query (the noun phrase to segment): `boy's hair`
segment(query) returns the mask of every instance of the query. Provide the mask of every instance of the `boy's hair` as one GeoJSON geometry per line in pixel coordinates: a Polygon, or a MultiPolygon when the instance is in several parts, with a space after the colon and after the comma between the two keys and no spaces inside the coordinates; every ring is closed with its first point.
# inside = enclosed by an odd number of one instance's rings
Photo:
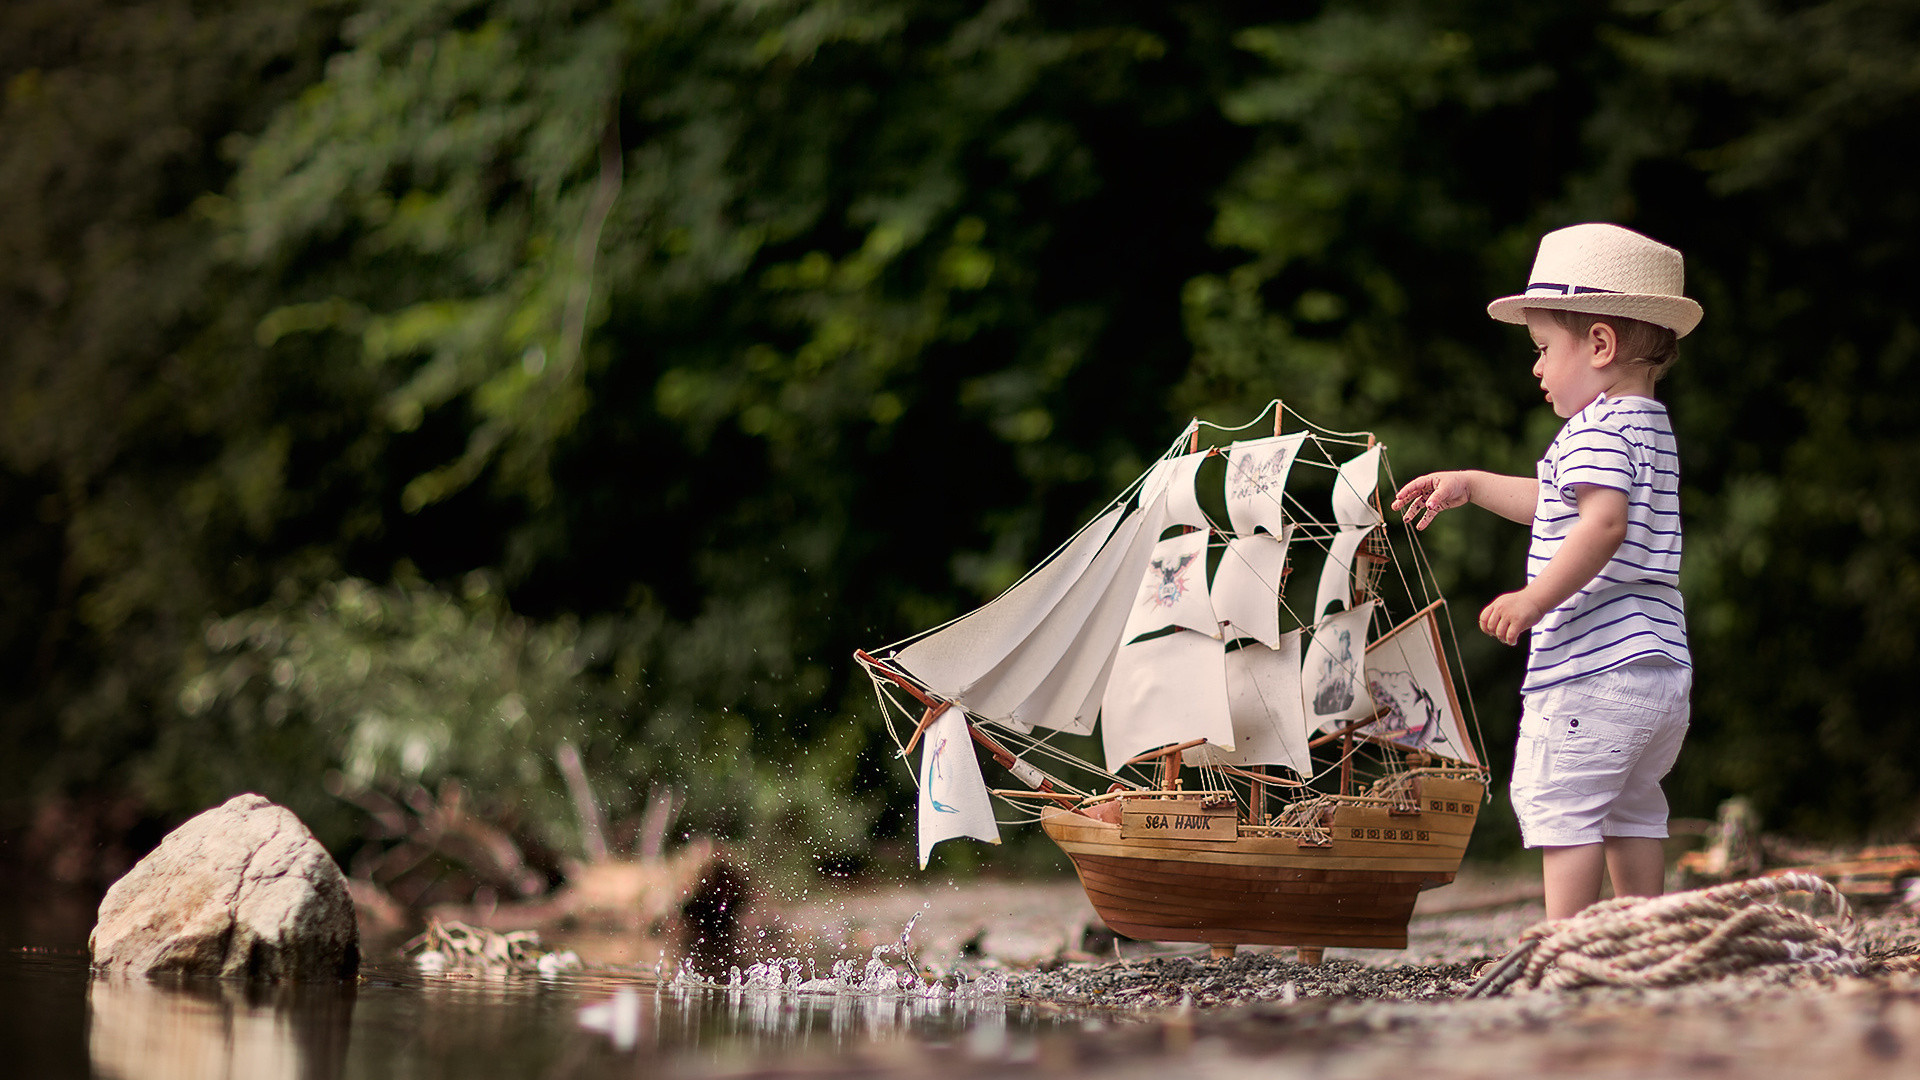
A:
{"type": "Polygon", "coordinates": [[[1657,382],[1665,376],[1678,358],[1678,337],[1672,329],[1644,321],[1625,317],[1555,309],[1534,309],[1544,311],[1559,327],[1579,338],[1584,338],[1594,324],[1604,324],[1613,329],[1617,339],[1618,357],[1628,363],[1640,364],[1650,368],[1653,379],[1657,382]]]}

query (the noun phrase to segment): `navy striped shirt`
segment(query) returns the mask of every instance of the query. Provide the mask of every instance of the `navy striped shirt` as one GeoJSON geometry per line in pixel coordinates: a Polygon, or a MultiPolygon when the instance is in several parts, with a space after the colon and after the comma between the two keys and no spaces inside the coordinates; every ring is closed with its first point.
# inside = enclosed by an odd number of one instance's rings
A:
{"type": "Polygon", "coordinates": [[[1528,669],[1522,692],[1527,694],[1633,662],[1669,662],[1691,667],[1682,597],[1678,588],[1682,544],[1677,447],[1664,404],[1638,396],[1611,398],[1603,395],[1567,421],[1538,464],[1539,487],[1528,559],[1529,583],[1546,567],[1578,517],[1575,484],[1591,484],[1624,491],[1629,499],[1628,531],[1613,559],[1579,591],[1549,613],[1532,629],[1528,669]]]}

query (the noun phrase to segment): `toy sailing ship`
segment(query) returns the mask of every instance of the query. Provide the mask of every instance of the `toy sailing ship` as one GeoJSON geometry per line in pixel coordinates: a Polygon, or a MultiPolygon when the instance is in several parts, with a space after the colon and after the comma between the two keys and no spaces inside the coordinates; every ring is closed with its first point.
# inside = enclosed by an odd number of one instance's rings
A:
{"type": "Polygon", "coordinates": [[[1205,942],[1225,956],[1240,942],[1296,946],[1310,962],[1327,946],[1403,948],[1416,894],[1453,880],[1487,788],[1475,729],[1452,680],[1450,624],[1412,532],[1391,539],[1376,491],[1385,451],[1368,432],[1281,431],[1292,411],[1272,403],[1273,436],[1231,440],[1235,431],[1194,420],[1144,474],[1052,555],[991,603],[938,628],[856,659],[869,671],[903,756],[919,748],[919,843],[923,868],[932,845],[961,835],[999,842],[990,795],[1027,811],[1070,858],[1095,909],[1113,930],[1136,939],[1205,942]],[[1287,585],[1301,553],[1321,556],[1311,608],[1287,585]],[[987,789],[975,745],[1027,789],[987,789]],[[914,723],[904,742],[895,716],[914,723]]]}

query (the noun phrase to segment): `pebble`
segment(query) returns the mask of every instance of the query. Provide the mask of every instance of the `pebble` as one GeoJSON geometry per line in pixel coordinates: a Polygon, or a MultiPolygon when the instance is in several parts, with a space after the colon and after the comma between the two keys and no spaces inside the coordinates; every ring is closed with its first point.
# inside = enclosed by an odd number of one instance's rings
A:
{"type": "Polygon", "coordinates": [[[1009,996],[1071,1004],[1150,1008],[1188,1004],[1202,1008],[1319,998],[1363,1000],[1416,1001],[1455,996],[1468,986],[1472,962],[1382,966],[1351,960],[1328,960],[1312,967],[1275,954],[1250,953],[1219,961],[1179,957],[1158,957],[1096,965],[1073,964],[1046,971],[1016,973],[1009,976],[1009,996]]]}
{"type": "MultiPolygon", "coordinates": [[[[1472,968],[1503,951],[1538,915],[1524,910],[1416,920],[1411,948],[1402,953],[1369,953],[1369,960],[1329,956],[1321,965],[1309,966],[1293,961],[1291,952],[1245,952],[1224,961],[1173,955],[1121,960],[1103,964],[1071,963],[1045,970],[1015,971],[1008,974],[1008,996],[1039,1002],[1146,1010],[1182,1007],[1206,1009],[1254,1005],[1323,1002],[1378,1003],[1433,1003],[1453,1000],[1470,985],[1472,968]]],[[[1846,990],[1866,980],[1839,979],[1813,968],[1787,965],[1695,985],[1649,990],[1594,988],[1558,995],[1584,1005],[1651,1005],[1694,1006],[1737,1001],[1791,988],[1846,990]]],[[[1867,915],[1860,920],[1859,952],[1866,957],[1920,950],[1920,915],[1901,906],[1867,915]]],[[[1557,995],[1542,993],[1512,995],[1539,1003],[1557,995]]]]}

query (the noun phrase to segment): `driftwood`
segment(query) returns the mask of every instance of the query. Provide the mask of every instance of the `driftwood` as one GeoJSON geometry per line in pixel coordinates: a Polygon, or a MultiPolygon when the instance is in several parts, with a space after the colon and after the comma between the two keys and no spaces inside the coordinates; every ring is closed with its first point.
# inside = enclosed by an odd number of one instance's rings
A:
{"type": "Polygon", "coordinates": [[[582,847],[590,861],[597,862],[608,858],[608,850],[600,811],[595,800],[578,751],[570,742],[561,742],[557,747],[555,760],[566,781],[581,822],[582,847]]]}
{"type": "MultiPolygon", "coordinates": [[[[348,887],[361,923],[371,933],[394,933],[426,916],[430,925],[477,935],[579,929],[620,932],[644,937],[676,939],[708,949],[726,949],[750,900],[746,875],[721,847],[701,836],[668,853],[666,840],[683,797],[672,788],[654,788],[637,828],[630,822],[620,836],[638,850],[638,859],[608,854],[607,830],[577,751],[563,743],[555,754],[580,819],[585,861],[564,861],[554,876],[533,866],[505,828],[472,812],[459,784],[448,780],[433,794],[416,785],[393,792],[351,788],[338,772],[326,777],[329,791],[368,814],[370,841],[355,860],[348,887]]],[[[453,959],[459,952],[427,947],[453,959]]]]}
{"type": "Polygon", "coordinates": [[[1717,821],[1704,831],[1708,842],[1702,850],[1682,854],[1675,863],[1675,883],[1682,888],[1748,877],[1778,877],[1799,874],[1820,876],[1851,898],[1889,897],[1900,891],[1903,880],[1920,878],[1920,847],[1907,843],[1851,849],[1829,848],[1760,833],[1757,815],[1745,798],[1732,798],[1722,804],[1717,821]]]}
{"type": "Polygon", "coordinates": [[[450,901],[490,903],[501,897],[530,898],[548,891],[549,876],[531,866],[519,846],[505,829],[468,809],[462,785],[452,779],[442,783],[437,794],[413,784],[391,793],[369,788],[352,788],[341,774],[331,771],[324,780],[330,793],[361,808],[370,817],[369,842],[354,859],[351,871],[357,901],[363,897],[382,910],[388,900],[407,910],[450,901]]]}
{"type": "Polygon", "coordinates": [[[531,931],[501,933],[460,923],[431,920],[426,930],[401,947],[422,970],[431,974],[464,973],[552,975],[580,969],[580,960],[572,951],[554,952],[543,949],[539,933],[531,931]]]}

